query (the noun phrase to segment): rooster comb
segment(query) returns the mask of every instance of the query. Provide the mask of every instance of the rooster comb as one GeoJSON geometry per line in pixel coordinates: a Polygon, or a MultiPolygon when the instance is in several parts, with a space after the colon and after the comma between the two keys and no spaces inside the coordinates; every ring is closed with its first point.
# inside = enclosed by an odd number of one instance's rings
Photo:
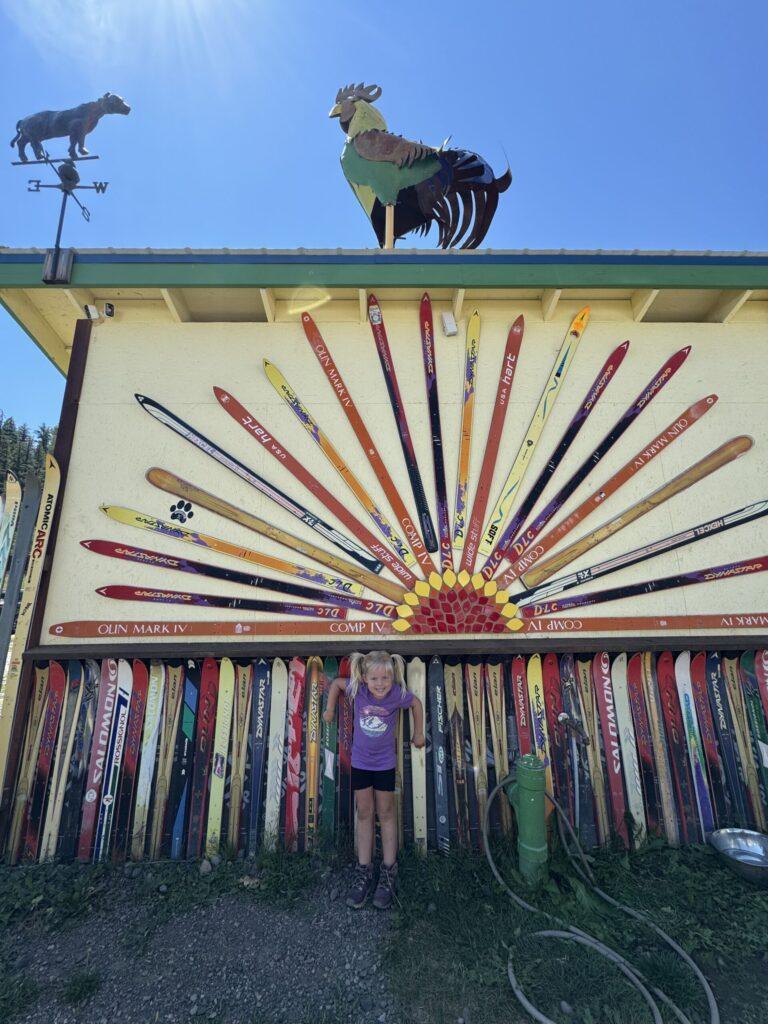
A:
{"type": "Polygon", "coordinates": [[[336,104],[340,103],[346,100],[364,100],[370,103],[374,102],[382,95],[382,90],[380,86],[376,85],[367,86],[362,82],[356,85],[352,84],[343,87],[338,90],[336,97],[336,104]]]}

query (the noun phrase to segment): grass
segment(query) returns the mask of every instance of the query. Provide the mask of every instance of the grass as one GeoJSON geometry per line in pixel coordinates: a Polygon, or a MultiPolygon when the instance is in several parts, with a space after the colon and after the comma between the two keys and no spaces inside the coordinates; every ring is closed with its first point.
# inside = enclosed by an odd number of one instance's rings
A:
{"type": "Polygon", "coordinates": [[[71,975],[64,984],[61,997],[63,1002],[73,1007],[80,1006],[90,1000],[101,984],[100,976],[96,970],[86,969],[80,969],[71,975]]]}
{"type": "MultiPolygon", "coordinates": [[[[585,1024],[642,1024],[652,1018],[641,999],[616,970],[598,955],[569,941],[536,938],[533,932],[559,927],[543,917],[518,909],[494,883],[483,858],[458,855],[448,859],[407,857],[403,860],[401,905],[394,917],[395,928],[387,959],[391,979],[398,991],[408,1024],[454,1024],[467,1008],[471,1023],[498,1024],[527,1020],[509,987],[506,968],[508,955],[524,992],[540,1010],[560,1024],[573,1020],[560,1004],[567,1003],[585,1024]]],[[[768,994],[768,894],[747,885],[722,866],[709,849],[696,847],[683,850],[650,847],[636,856],[600,855],[594,866],[600,885],[616,899],[644,910],[695,958],[714,987],[723,1019],[759,1024],[768,994]]],[[[575,925],[620,951],[697,1022],[709,1020],[701,992],[690,971],[651,931],[608,907],[577,881],[570,866],[554,860],[549,883],[533,895],[527,893],[502,842],[493,850],[510,885],[535,905],[575,925]]]]}
{"type": "Polygon", "coordinates": [[[38,996],[39,992],[37,985],[21,971],[14,968],[11,953],[11,942],[4,936],[3,948],[0,948],[0,1021],[9,1022],[31,1008],[38,996]]]}

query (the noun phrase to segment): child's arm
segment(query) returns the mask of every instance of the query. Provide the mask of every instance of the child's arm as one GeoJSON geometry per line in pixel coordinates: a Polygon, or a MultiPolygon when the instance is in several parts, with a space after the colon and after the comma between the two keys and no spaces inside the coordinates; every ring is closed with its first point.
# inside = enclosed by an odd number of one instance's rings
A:
{"type": "Polygon", "coordinates": [[[412,745],[417,748],[421,748],[425,746],[423,706],[419,698],[414,696],[411,708],[413,727],[411,741],[412,745]]]}
{"type": "Polygon", "coordinates": [[[338,696],[339,692],[345,692],[348,684],[347,678],[338,677],[333,680],[329,691],[326,708],[323,714],[323,720],[327,723],[331,723],[334,718],[338,696]]]}

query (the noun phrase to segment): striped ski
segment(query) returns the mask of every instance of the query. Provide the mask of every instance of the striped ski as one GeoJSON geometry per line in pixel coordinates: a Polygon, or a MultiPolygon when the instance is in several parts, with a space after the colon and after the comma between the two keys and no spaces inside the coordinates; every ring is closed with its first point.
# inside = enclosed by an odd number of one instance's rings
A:
{"type": "Polygon", "coordinates": [[[516,720],[519,752],[521,756],[532,753],[531,727],[528,698],[526,660],[521,654],[513,657],[511,675],[511,687],[516,720]]]}
{"type": "MultiPolygon", "coordinates": [[[[386,545],[352,515],[347,505],[342,502],[313,475],[300,460],[295,457],[247,410],[230,393],[214,386],[214,393],[221,406],[270,454],[337,517],[344,527],[380,561],[390,567],[395,574],[399,574],[398,560],[386,545]]],[[[298,417],[298,406],[292,405],[298,417]]],[[[306,421],[300,416],[302,423],[306,425],[306,421]]]]}
{"type": "MultiPolygon", "coordinates": [[[[546,793],[554,795],[554,787],[552,763],[547,725],[546,704],[544,688],[542,657],[538,654],[534,654],[528,659],[527,670],[527,684],[530,714],[532,751],[544,765],[546,793]]],[[[552,804],[547,800],[545,804],[545,813],[548,819],[552,812],[552,804]]]]}
{"type": "Polygon", "coordinates": [[[275,658],[272,663],[270,674],[271,686],[269,720],[269,740],[264,821],[264,843],[267,849],[276,851],[279,835],[280,810],[288,688],[288,674],[283,659],[275,658]]]}
{"type": "Polygon", "coordinates": [[[658,687],[667,741],[675,797],[680,825],[681,839],[683,844],[699,841],[700,835],[694,809],[695,798],[692,789],[692,784],[685,742],[684,725],[676,684],[674,658],[671,652],[666,651],[659,655],[656,666],[658,687]]]}
{"type": "Polygon", "coordinates": [[[308,313],[302,312],[302,322],[307,340],[321,367],[336,397],[372,468],[420,566],[427,574],[434,569],[434,564],[403,500],[399,488],[392,479],[348,389],[316,325],[308,313]]]}
{"type": "Polygon", "coordinates": [[[626,848],[630,846],[626,820],[627,814],[627,806],[622,778],[623,768],[620,742],[612,687],[609,655],[605,651],[596,654],[592,661],[592,673],[595,697],[599,713],[601,731],[606,761],[614,833],[622,840],[626,848]]]}
{"type": "MultiPolygon", "coordinates": [[[[338,720],[335,716],[330,723],[323,721],[321,731],[322,759],[322,770],[320,820],[320,832],[326,842],[334,839],[336,831],[336,766],[338,742],[338,720]]],[[[325,658],[323,665],[323,688],[322,709],[325,713],[331,683],[338,675],[338,664],[336,658],[325,658]]]]}
{"type": "MultiPolygon", "coordinates": [[[[503,530],[494,554],[485,563],[483,573],[488,579],[496,571],[506,551],[514,550],[514,543],[523,526],[549,482],[561,464],[625,358],[630,343],[626,341],[617,347],[607,358],[584,397],[582,402],[557,443],[548,461],[541,471],[503,530]]],[[[591,470],[615,442],[609,434],[598,449],[593,452],[587,472],[591,470]]],[[[581,473],[578,469],[572,480],[577,479],[581,473]]],[[[618,425],[614,430],[620,434],[626,427],[619,431],[618,425]]],[[[554,507],[549,516],[556,514],[554,507]]],[[[564,495],[561,504],[567,499],[564,495]]]]}
{"type": "Polygon", "coordinates": [[[760,795],[764,816],[768,810],[768,729],[761,705],[755,668],[756,660],[754,651],[746,651],[741,656],[739,664],[743,696],[753,759],[756,765],[760,795]]]}
{"type": "Polygon", "coordinates": [[[678,416],[658,435],[629,459],[622,467],[583,501],[554,527],[542,536],[531,527],[523,531],[515,541],[508,555],[512,562],[499,578],[501,585],[507,587],[526,572],[566,536],[671,444],[678,439],[709,410],[713,407],[717,400],[718,395],[709,395],[695,403],[678,416]]]}
{"type": "Polygon", "coordinates": [[[186,835],[187,813],[189,807],[195,738],[195,730],[201,680],[201,672],[194,660],[188,660],[185,673],[183,702],[176,735],[173,765],[166,814],[170,835],[170,859],[177,860],[183,856],[186,835]]]}
{"type": "Polygon", "coordinates": [[[533,590],[520,592],[512,596],[511,600],[516,603],[526,600],[539,600],[565,591],[668,552],[717,534],[764,517],[768,514],[768,500],[763,500],[653,542],[565,576],[547,582],[533,590]]]}
{"type": "Polygon", "coordinates": [[[684,651],[679,654],[675,660],[675,678],[685,734],[697,811],[702,833],[705,839],[714,831],[714,812],[707,779],[705,758],[695,708],[691,675],[691,661],[690,652],[684,651]]]}
{"type": "MultiPolygon", "coordinates": [[[[526,532],[526,536],[536,536],[559,511],[574,492],[615,445],[683,365],[691,350],[689,345],[675,353],[668,359],[633,402],[605,435],[589,456],[584,460],[535,518],[526,532]]],[[[515,555],[514,543],[517,539],[516,532],[506,529],[483,569],[484,575],[495,572],[505,558],[510,559],[515,555]]]]}
{"type": "Polygon", "coordinates": [[[256,857],[260,842],[260,818],[269,747],[270,714],[272,699],[272,678],[269,663],[261,657],[253,663],[253,675],[250,728],[251,732],[251,763],[249,816],[246,849],[249,857],[256,857]]]}
{"type": "Polygon", "coordinates": [[[368,317],[379,358],[401,446],[426,548],[430,552],[438,551],[438,544],[416,458],[412,440],[384,324],[381,308],[374,294],[369,294],[368,299],[368,317]]]}
{"type": "Polygon", "coordinates": [[[641,675],[651,734],[663,825],[667,841],[671,846],[679,846],[681,836],[680,821],[676,807],[670,753],[666,738],[658,676],[655,656],[650,652],[644,652],[641,656],[641,675]]]}
{"type": "Polygon", "coordinates": [[[732,821],[741,827],[748,827],[749,821],[747,794],[736,742],[736,733],[726,687],[722,672],[722,662],[719,654],[715,652],[706,654],[706,685],[724,771],[729,796],[732,803],[732,821]]]}
{"type": "Polygon", "coordinates": [[[486,558],[490,556],[511,512],[526,471],[531,461],[547,420],[553,408],[589,320],[589,307],[584,307],[572,321],[549,376],[525,435],[503,485],[499,497],[483,530],[479,553],[486,558]]]}
{"type": "Polygon", "coordinates": [[[165,817],[172,773],[175,744],[184,692],[184,667],[179,661],[166,665],[166,691],[158,743],[157,779],[155,785],[151,830],[149,842],[150,860],[159,859],[163,843],[165,817]]]}
{"type": "Polygon", "coordinates": [[[242,664],[237,663],[235,667],[235,681],[231,752],[230,806],[228,821],[227,840],[230,850],[237,851],[239,846],[240,826],[244,794],[249,731],[251,723],[251,710],[253,691],[253,668],[250,663],[242,664]]]}
{"type": "MultiPolygon", "coordinates": [[[[443,571],[453,569],[445,466],[438,386],[432,306],[428,293],[425,292],[421,299],[419,316],[421,343],[430,426],[439,542],[440,564],[443,571]]],[[[429,574],[433,567],[431,563],[426,566],[420,562],[429,574]]]]}
{"type": "Polygon", "coordinates": [[[165,407],[147,396],[135,394],[136,399],[145,411],[240,478],[325,539],[371,571],[376,572],[381,570],[382,564],[366,550],[309,510],[234,457],[165,407]]]}
{"type": "Polygon", "coordinates": [[[510,396],[524,331],[524,317],[519,315],[508,332],[485,450],[477,482],[472,510],[466,532],[466,539],[462,553],[460,568],[472,574],[474,568],[481,532],[484,525],[493,477],[501,442],[510,396]]]}
{"type": "Polygon", "coordinates": [[[707,690],[706,671],[706,653],[700,652],[691,659],[690,668],[691,685],[696,716],[698,723],[714,817],[716,827],[721,827],[729,821],[730,815],[731,798],[728,792],[722,759],[718,747],[716,732],[707,690]]]}
{"type": "Polygon", "coordinates": [[[219,687],[219,666],[214,658],[206,658],[202,663],[200,690],[196,727],[189,815],[189,823],[187,833],[187,858],[196,859],[201,855],[207,817],[208,789],[211,765],[219,687]]]}
{"type": "Polygon", "coordinates": [[[149,683],[149,675],[145,662],[134,659],[132,669],[132,687],[123,758],[122,773],[116,798],[116,808],[114,824],[113,860],[124,860],[128,852],[131,834],[130,830],[134,791],[142,738],[142,733],[147,703],[149,683]]]}
{"type": "Polygon", "coordinates": [[[61,663],[52,660],[49,667],[49,682],[47,703],[42,721],[42,728],[35,774],[27,806],[22,856],[24,861],[37,861],[46,798],[62,711],[66,695],[66,675],[61,663]]]}
{"type": "Polygon", "coordinates": [[[466,849],[471,847],[464,739],[464,708],[462,670],[460,665],[446,664],[444,668],[444,682],[446,701],[446,709],[451,742],[452,768],[456,817],[457,840],[460,846],[466,849]]]}
{"type": "Polygon", "coordinates": [[[751,808],[753,821],[758,830],[766,831],[766,823],[760,791],[760,784],[757,765],[753,756],[746,711],[742,689],[739,658],[722,656],[722,672],[730,704],[737,748],[751,808]]]}
{"type": "Polygon", "coordinates": [[[306,671],[307,682],[306,689],[307,722],[306,727],[306,769],[304,850],[308,851],[314,848],[317,842],[319,823],[320,772],[320,757],[321,753],[320,732],[322,659],[313,655],[307,660],[306,671]]]}
{"type": "Polygon", "coordinates": [[[486,814],[488,791],[486,734],[485,727],[485,693],[483,682],[482,664],[469,662],[465,665],[464,669],[473,765],[473,771],[478,809],[478,817],[479,835],[481,836],[486,814]]]}
{"type": "Polygon", "coordinates": [[[622,652],[616,656],[611,666],[611,681],[624,777],[627,807],[632,821],[633,841],[636,845],[646,840],[647,831],[641,772],[630,701],[628,679],[628,665],[626,653],[622,652]]]}
{"type": "Polygon", "coordinates": [[[571,774],[566,732],[562,717],[564,713],[560,680],[560,668],[557,655],[551,652],[544,655],[542,662],[542,680],[549,747],[555,797],[559,802],[571,825],[575,825],[574,787],[573,778],[571,774]]]}
{"type": "Polygon", "coordinates": [[[594,798],[596,825],[599,844],[603,846],[608,843],[610,836],[610,828],[607,796],[600,752],[598,713],[594,691],[592,663],[590,659],[578,659],[575,666],[582,713],[582,722],[587,734],[587,754],[594,798]]]}
{"type": "Polygon", "coordinates": [[[59,730],[50,781],[50,787],[39,855],[40,862],[54,859],[56,854],[63,803],[68,776],[71,755],[79,718],[79,711],[83,693],[83,665],[78,661],[68,661],[67,666],[67,680],[59,730]]]}
{"type": "Polygon", "coordinates": [[[766,721],[768,721],[768,650],[755,651],[755,668],[757,683],[766,721]]]}
{"type": "MultiPolygon", "coordinates": [[[[342,831],[351,832],[353,825],[353,796],[351,786],[351,755],[353,731],[353,706],[346,696],[337,703],[338,713],[338,763],[339,769],[338,808],[338,819],[339,827],[342,831]]],[[[339,674],[342,678],[349,679],[349,658],[343,658],[340,663],[339,674]]]]}
{"type": "Polygon", "coordinates": [[[462,408],[458,455],[457,478],[454,507],[454,518],[452,536],[452,543],[454,551],[461,551],[464,547],[468,513],[470,464],[479,343],[480,335],[480,314],[475,310],[469,320],[466,331],[464,376],[463,381],[462,408]]]}
{"type": "MultiPolygon", "coordinates": [[[[497,662],[485,662],[483,669],[489,713],[490,730],[496,780],[497,784],[509,774],[504,677],[504,664],[497,662]]],[[[512,829],[512,821],[510,809],[507,801],[502,801],[500,809],[502,829],[508,835],[512,829]]]]}
{"type": "Polygon", "coordinates": [[[274,614],[295,615],[342,620],[347,618],[347,609],[319,604],[304,604],[292,602],[232,597],[171,590],[124,586],[125,585],[108,585],[95,590],[102,596],[121,601],[133,601],[203,607],[225,608],[235,610],[262,612],[274,614]]]}
{"type": "Polygon", "coordinates": [[[768,570],[768,555],[763,555],[683,573],[635,584],[629,584],[583,595],[521,605],[519,610],[523,618],[531,618],[569,610],[573,608],[589,606],[644,594],[656,593],[691,585],[708,583],[755,574],[768,570]]]}
{"type": "Polygon", "coordinates": [[[446,703],[444,693],[444,670],[439,657],[432,657],[427,670],[427,681],[432,751],[432,779],[434,795],[435,835],[437,848],[440,853],[447,854],[450,848],[448,781],[447,766],[446,729],[446,703]]]}
{"type": "Polygon", "coordinates": [[[25,730],[23,746],[17,774],[16,789],[12,807],[10,837],[7,844],[8,858],[11,864],[15,864],[19,854],[26,822],[27,805],[35,774],[49,689],[49,665],[34,666],[34,685],[25,730]]]}
{"type": "Polygon", "coordinates": [[[99,509],[112,520],[131,526],[143,529],[222,553],[247,562],[267,568],[317,584],[350,594],[360,595],[364,591],[362,586],[326,573],[250,549],[164,521],[148,514],[117,506],[102,505],[99,509]]]}
{"type": "Polygon", "coordinates": [[[243,585],[330,604],[340,607],[391,617],[395,615],[395,606],[346,594],[340,594],[303,585],[256,575],[193,560],[185,559],[147,549],[134,547],[105,540],[89,539],[80,542],[82,546],[95,553],[118,559],[243,585]]]}
{"type": "Polygon", "coordinates": [[[83,691],[74,732],[74,736],[68,768],[58,833],[56,855],[61,862],[70,862],[75,856],[80,820],[80,815],[86,778],[87,759],[92,740],[100,666],[93,660],[88,658],[85,662],[82,685],[83,691]]]}
{"type": "Polygon", "coordinates": [[[289,667],[288,696],[288,723],[285,802],[285,830],[284,845],[287,852],[295,852],[298,848],[298,821],[301,755],[306,679],[306,665],[300,658],[292,658],[289,667]]]}
{"type": "Polygon", "coordinates": [[[197,505],[285,546],[295,552],[299,552],[327,567],[381,594],[400,601],[404,593],[402,587],[381,578],[368,570],[329,553],[319,546],[305,541],[215,496],[174,474],[153,466],[146,474],[146,478],[153,486],[197,505]]]}
{"type": "Polygon", "coordinates": [[[86,789],[84,797],[77,857],[82,862],[90,861],[104,777],[105,764],[118,686],[118,662],[114,659],[102,659],[101,676],[92,743],[90,753],[86,789]]]}
{"type": "Polygon", "coordinates": [[[636,743],[639,767],[642,783],[648,833],[658,834],[661,826],[660,799],[655,769],[654,752],[651,730],[643,687],[642,669],[642,656],[638,653],[630,658],[627,665],[627,686],[636,743]]]}
{"type": "Polygon", "coordinates": [[[277,394],[283,399],[311,438],[345,483],[387,542],[394,548],[398,558],[391,557],[387,566],[407,585],[412,586],[415,579],[408,566],[415,564],[415,559],[363,485],[317,422],[299,396],[275,364],[265,359],[263,365],[267,378],[277,394]]]}
{"type": "Polygon", "coordinates": [[[233,662],[227,657],[221,659],[219,670],[219,683],[211,767],[205,849],[207,858],[218,854],[221,846],[221,831],[226,773],[232,723],[235,688],[235,672],[233,662]]]}
{"type": "Polygon", "coordinates": [[[104,777],[98,819],[95,832],[93,859],[95,863],[108,860],[110,843],[121,768],[127,730],[133,683],[133,676],[130,663],[124,659],[119,659],[118,666],[117,689],[109,739],[104,765],[104,777]]]}
{"type": "Polygon", "coordinates": [[[132,860],[141,860],[144,856],[157,748],[159,739],[163,709],[165,686],[165,666],[160,660],[152,660],[150,664],[148,689],[142,736],[139,774],[136,789],[135,805],[131,835],[130,854],[132,860]]]}

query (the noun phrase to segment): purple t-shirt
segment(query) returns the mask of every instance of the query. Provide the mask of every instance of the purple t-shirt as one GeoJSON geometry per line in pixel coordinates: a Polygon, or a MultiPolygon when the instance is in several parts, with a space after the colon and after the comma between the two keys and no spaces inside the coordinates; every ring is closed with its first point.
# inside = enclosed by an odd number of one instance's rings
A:
{"type": "Polygon", "coordinates": [[[408,708],[413,704],[414,696],[411,692],[403,692],[400,686],[395,682],[386,697],[380,700],[373,697],[365,684],[361,682],[354,701],[354,727],[352,749],[352,766],[357,768],[378,771],[396,768],[395,733],[397,722],[397,714],[400,708],[408,708]]]}

